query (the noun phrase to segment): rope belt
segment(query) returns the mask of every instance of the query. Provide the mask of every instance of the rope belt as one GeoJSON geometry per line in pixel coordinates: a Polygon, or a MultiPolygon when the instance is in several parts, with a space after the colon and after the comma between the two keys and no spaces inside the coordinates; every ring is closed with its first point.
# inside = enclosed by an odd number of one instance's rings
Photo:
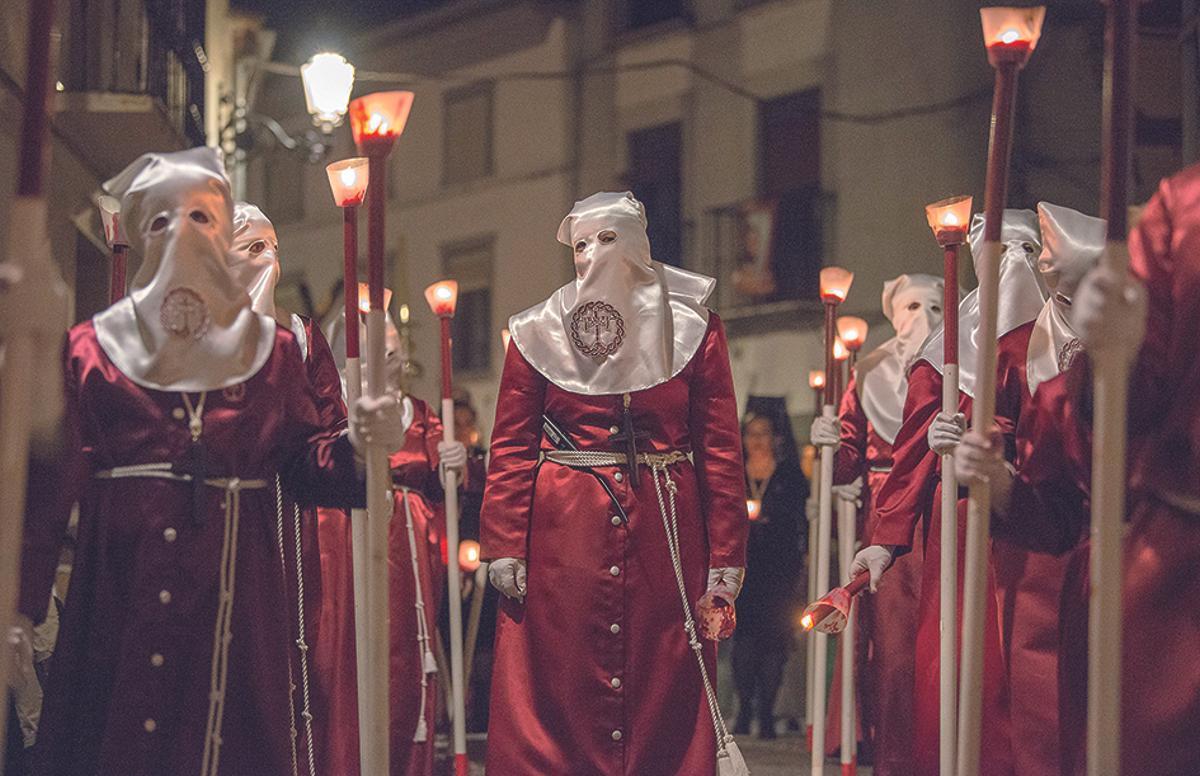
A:
{"type": "Polygon", "coordinates": [[[890,473],[892,470],[892,465],[873,465],[868,468],[871,473],[890,473]]]}
{"type": "MultiPolygon", "coordinates": [[[[204,484],[224,491],[224,527],[221,557],[218,608],[214,629],[208,714],[201,775],[214,776],[218,773],[222,726],[228,680],[228,662],[235,588],[238,532],[240,517],[240,500],[242,491],[264,489],[269,486],[266,480],[231,478],[205,478],[204,484]]],[[[165,479],[178,482],[192,482],[192,476],[175,472],[170,463],[152,463],[116,467],[93,474],[94,478],[104,480],[134,478],[165,479]]]]}
{"type": "MultiPolygon", "coordinates": [[[[572,468],[579,468],[583,469],[612,466],[625,466],[629,460],[625,454],[616,452],[592,451],[551,450],[542,452],[542,458],[547,461],[572,468]]],[[[637,458],[638,463],[652,468],[669,466],[690,459],[690,455],[680,451],[671,451],[664,453],[638,453],[637,458]]]]}
{"type": "MultiPolygon", "coordinates": [[[[309,776],[316,776],[314,743],[307,653],[309,649],[306,639],[304,576],[301,527],[301,512],[298,504],[292,503],[293,516],[298,614],[298,638],[295,643],[298,649],[303,701],[302,713],[306,734],[306,745],[309,776]]],[[[293,776],[299,776],[298,755],[296,741],[298,734],[295,711],[295,683],[291,655],[288,649],[287,660],[289,675],[289,712],[293,776]]],[[[275,476],[275,486],[277,522],[276,527],[277,539],[285,591],[287,586],[284,534],[284,498],[280,475],[275,476]]]]}
{"type": "MultiPolygon", "coordinates": [[[[690,460],[690,456],[679,450],[665,453],[638,453],[637,458],[639,464],[647,466],[651,471],[683,611],[683,623],[689,646],[696,658],[716,737],[718,766],[720,773],[743,773],[745,766],[740,752],[727,728],[719,707],[717,697],[706,666],[683,575],[679,535],[676,498],[678,488],[670,473],[670,467],[685,460],[690,460]]],[[[554,451],[543,452],[544,460],[575,468],[588,468],[626,465],[627,457],[620,453],[597,451],[554,451]]]]}
{"type": "Polygon", "coordinates": [[[1155,494],[1160,501],[1178,510],[1189,513],[1192,516],[1200,516],[1200,498],[1189,494],[1180,493],[1167,490],[1162,490],[1155,494]]]}
{"type": "Polygon", "coordinates": [[[437,673],[436,661],[430,646],[431,638],[420,575],[415,529],[409,500],[411,491],[406,487],[401,487],[401,496],[404,507],[407,535],[409,544],[411,565],[414,578],[415,606],[417,625],[417,643],[421,667],[421,694],[418,718],[412,741],[416,743],[425,743],[428,739],[428,726],[426,717],[429,676],[437,673]]]}

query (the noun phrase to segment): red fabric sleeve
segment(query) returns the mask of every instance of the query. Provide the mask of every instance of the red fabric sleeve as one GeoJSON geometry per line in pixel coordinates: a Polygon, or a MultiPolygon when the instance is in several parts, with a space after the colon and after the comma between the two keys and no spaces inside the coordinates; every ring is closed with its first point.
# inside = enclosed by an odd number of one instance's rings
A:
{"type": "Polygon", "coordinates": [[[930,511],[938,477],[938,457],[929,449],[927,437],[928,427],[941,408],[941,374],[930,364],[921,360],[910,371],[902,424],[893,446],[893,467],[876,495],[877,522],[869,543],[892,545],[902,548],[912,548],[915,530],[922,515],[930,511]]]}
{"type": "Polygon", "coordinates": [[[845,484],[864,474],[867,468],[868,420],[856,390],[856,378],[852,375],[846,390],[842,397],[839,410],[840,432],[840,443],[835,457],[834,476],[833,481],[835,485],[845,484]]]}
{"type": "Polygon", "coordinates": [[[56,450],[31,451],[29,458],[20,576],[18,611],[36,624],[40,624],[47,614],[47,603],[55,577],[60,552],[72,509],[88,477],[87,456],[82,447],[80,414],[78,408],[78,380],[70,361],[70,334],[61,359],[64,366],[64,413],[61,433],[56,450]]]}
{"type": "Polygon", "coordinates": [[[737,405],[732,379],[726,336],[720,318],[712,312],[704,340],[693,360],[695,367],[691,380],[689,424],[693,457],[709,541],[709,567],[744,567],[749,526],[742,446],[737,405]]]}
{"type": "Polygon", "coordinates": [[[992,523],[994,534],[1036,551],[1060,554],[1073,548],[1083,536],[1089,517],[1090,440],[1080,436],[1068,385],[1070,380],[1079,379],[1079,373],[1067,372],[1040,385],[1018,428],[1017,435],[1021,464],[1013,483],[1011,500],[1006,515],[993,514],[992,523]]]}
{"type": "Polygon", "coordinates": [[[308,343],[308,356],[306,365],[310,384],[313,386],[318,416],[322,424],[327,428],[339,431],[347,426],[347,410],[343,399],[341,378],[330,347],[320,328],[310,318],[304,318],[308,343]]]}
{"type": "Polygon", "coordinates": [[[1029,341],[1035,324],[1031,321],[999,338],[997,350],[997,390],[994,420],[1004,439],[1007,461],[1014,462],[1017,454],[1016,428],[1020,420],[1022,409],[1029,400],[1026,373],[1029,341]]]}
{"type": "Polygon", "coordinates": [[[481,512],[481,547],[484,560],[489,561],[504,557],[525,558],[542,430],[542,421],[547,380],[526,361],[515,343],[508,348],[500,385],[491,443],[491,455],[481,512]]]}

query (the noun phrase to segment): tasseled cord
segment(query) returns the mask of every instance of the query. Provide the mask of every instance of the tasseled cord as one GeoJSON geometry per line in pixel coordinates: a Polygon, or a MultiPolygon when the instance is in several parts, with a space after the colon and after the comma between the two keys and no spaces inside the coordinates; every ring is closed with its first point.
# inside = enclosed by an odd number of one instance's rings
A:
{"type": "Polygon", "coordinates": [[[723,750],[718,752],[717,776],[749,776],[750,772],[743,756],[732,735],[727,735],[723,750]]]}

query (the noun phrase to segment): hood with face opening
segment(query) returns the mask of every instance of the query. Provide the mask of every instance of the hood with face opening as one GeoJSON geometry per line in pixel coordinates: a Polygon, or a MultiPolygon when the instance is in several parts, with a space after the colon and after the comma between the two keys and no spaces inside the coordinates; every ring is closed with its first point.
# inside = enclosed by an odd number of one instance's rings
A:
{"type": "Polygon", "coordinates": [[[549,299],[510,318],[511,340],[529,363],[549,380],[566,391],[595,395],[617,394],[647,389],[671,379],[683,369],[698,350],[708,326],[709,311],[704,305],[715,284],[715,280],[652,260],[643,207],[630,193],[598,193],[577,203],[558,229],[558,240],[572,248],[577,278],[553,293],[549,299]]]}
{"type": "Polygon", "coordinates": [[[896,335],[858,361],[855,372],[864,412],[878,435],[889,443],[893,443],[901,425],[907,389],[907,369],[918,353],[930,330],[942,322],[943,278],[921,274],[905,274],[885,283],[882,299],[883,312],[896,330],[896,335]]]}
{"type": "Polygon", "coordinates": [[[1037,205],[1042,237],[1042,250],[1038,259],[1038,267],[1053,292],[1042,308],[1032,332],[1027,354],[1026,373],[1027,388],[1032,396],[1039,385],[1067,369],[1083,348],[1070,322],[1070,301],[1085,274],[1097,264],[1104,251],[1106,239],[1106,220],[1043,201],[1037,205]]]}
{"type": "MultiPolygon", "coordinates": [[[[1004,211],[1001,236],[1003,252],[1000,258],[997,331],[998,338],[1036,319],[1047,297],[1047,292],[1040,276],[1035,268],[1036,256],[1040,248],[1036,215],[1030,210],[1009,209],[1004,211]]],[[[960,389],[969,396],[974,396],[980,319],[977,287],[960,301],[958,313],[959,337],[958,350],[960,389]]],[[[917,360],[928,361],[940,374],[944,369],[944,327],[938,326],[926,341],[917,360]]],[[[975,214],[969,236],[973,260],[977,268],[983,245],[983,215],[975,214]]]]}
{"type": "Polygon", "coordinates": [[[230,269],[236,281],[248,292],[254,311],[274,318],[276,313],[275,300],[275,291],[280,275],[279,250],[278,239],[273,224],[257,206],[246,202],[236,202],[233,221],[233,236],[230,265],[230,269]]]}
{"type": "Polygon", "coordinates": [[[235,281],[229,270],[233,207],[228,180],[215,149],[197,148],[182,152],[144,155],[104,185],[107,192],[121,199],[123,220],[131,247],[143,260],[130,286],[130,294],[92,319],[101,347],[121,372],[144,388],[193,392],[223,388],[239,383],[256,374],[273,351],[275,320],[254,313],[247,292],[235,281]]]}

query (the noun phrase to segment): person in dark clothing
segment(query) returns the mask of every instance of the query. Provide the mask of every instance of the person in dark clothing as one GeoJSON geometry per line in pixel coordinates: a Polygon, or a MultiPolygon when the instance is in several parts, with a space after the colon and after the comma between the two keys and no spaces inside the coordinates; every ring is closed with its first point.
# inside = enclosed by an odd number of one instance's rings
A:
{"type": "Polygon", "coordinates": [[[747,553],[746,581],[737,603],[737,627],[733,639],[732,668],[739,702],[735,733],[747,734],[756,713],[762,738],[774,738],[774,705],[792,642],[792,622],[801,606],[797,588],[802,576],[805,532],[801,530],[809,485],[802,471],[783,397],[750,397],[742,429],[751,522],[747,553]]]}

